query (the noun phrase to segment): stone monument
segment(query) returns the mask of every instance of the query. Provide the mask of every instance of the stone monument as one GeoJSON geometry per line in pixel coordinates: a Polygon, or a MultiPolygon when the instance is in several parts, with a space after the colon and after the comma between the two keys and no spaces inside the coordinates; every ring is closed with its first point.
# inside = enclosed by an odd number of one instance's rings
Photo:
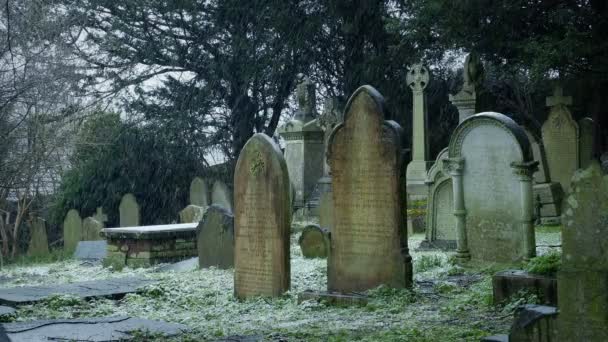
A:
{"type": "Polygon", "coordinates": [[[608,341],[608,231],[608,176],[602,173],[600,166],[596,161],[592,161],[587,169],[577,171],[572,179],[572,190],[564,202],[564,209],[562,219],[562,264],[558,274],[558,301],[559,307],[558,325],[559,341],[608,341]]]}
{"type": "Polygon", "coordinates": [[[278,296],[290,289],[290,236],[291,214],[289,176],[286,163],[280,150],[273,140],[264,134],[258,133],[252,136],[241,151],[236,165],[234,178],[235,222],[234,291],[236,297],[241,299],[256,296],[278,296]]]}
{"type": "Polygon", "coordinates": [[[120,227],[134,227],[140,225],[140,209],[138,204],[134,195],[129,193],[124,195],[121,200],[119,207],[120,227]]]}
{"type": "Polygon", "coordinates": [[[223,182],[219,180],[216,180],[213,185],[212,188],[211,204],[219,206],[224,208],[230,212],[234,211],[233,210],[232,192],[228,186],[223,182]]]}
{"type": "Polygon", "coordinates": [[[313,191],[317,181],[323,174],[323,155],[324,151],[323,140],[323,132],[316,119],[316,102],[315,85],[306,78],[302,78],[302,82],[297,87],[296,95],[298,107],[295,118],[283,126],[279,128],[278,133],[286,142],[284,155],[289,172],[289,176],[295,192],[294,205],[296,209],[302,208],[313,191]]]}
{"type": "Polygon", "coordinates": [[[206,182],[200,177],[195,177],[192,181],[190,185],[190,204],[205,208],[209,205],[208,196],[208,190],[206,182]]]}
{"type": "Polygon", "coordinates": [[[82,219],[80,216],[78,211],[74,209],[70,209],[66,215],[63,224],[63,233],[64,249],[70,253],[74,251],[78,243],[81,239],[83,230],[82,223],[82,219]]]}
{"type": "Polygon", "coordinates": [[[407,78],[407,85],[412,89],[413,95],[412,147],[412,159],[407,167],[406,181],[407,193],[411,199],[422,199],[426,198],[426,188],[424,184],[428,170],[427,165],[428,153],[429,149],[427,131],[427,117],[426,102],[424,90],[428,84],[430,77],[428,69],[421,64],[416,64],[408,71],[407,78]]]}
{"type": "Polygon", "coordinates": [[[202,221],[199,224],[197,235],[197,246],[199,258],[199,268],[216,267],[222,269],[226,269],[234,267],[234,217],[231,212],[225,208],[215,205],[211,205],[206,211],[202,221]]]}
{"type": "Polygon", "coordinates": [[[572,104],[572,98],[568,96],[563,96],[563,89],[558,85],[554,91],[554,95],[546,99],[546,103],[550,110],[549,116],[542,126],[542,138],[545,148],[547,159],[552,180],[561,184],[564,193],[568,192],[570,188],[570,180],[574,172],[579,166],[579,129],[578,125],[572,118],[572,116],[567,106],[572,104]]]}
{"type": "Polygon", "coordinates": [[[329,139],[328,155],[332,176],[332,190],[334,210],[334,220],[331,232],[331,245],[328,263],[328,291],[333,292],[343,292],[364,291],[383,284],[399,288],[412,286],[412,266],[407,243],[405,209],[405,198],[402,165],[402,129],[396,122],[386,120],[383,96],[370,86],[362,86],[351,96],[344,113],[344,122],[335,127],[329,139]]]}
{"type": "Polygon", "coordinates": [[[448,156],[444,163],[452,179],[453,189],[453,205],[458,237],[457,242],[457,257],[461,260],[473,259],[490,262],[515,262],[535,256],[535,238],[533,216],[532,178],[538,163],[534,161],[529,141],[523,129],[507,116],[497,113],[487,112],[474,115],[466,119],[457,127],[450,140],[448,156]]]}
{"type": "Polygon", "coordinates": [[[449,98],[450,102],[458,109],[459,115],[459,123],[460,123],[470,116],[474,115],[476,111],[476,106],[477,92],[479,87],[483,81],[484,73],[483,65],[475,53],[470,53],[466,58],[464,63],[463,74],[464,83],[461,90],[455,95],[450,95],[449,98]]]}

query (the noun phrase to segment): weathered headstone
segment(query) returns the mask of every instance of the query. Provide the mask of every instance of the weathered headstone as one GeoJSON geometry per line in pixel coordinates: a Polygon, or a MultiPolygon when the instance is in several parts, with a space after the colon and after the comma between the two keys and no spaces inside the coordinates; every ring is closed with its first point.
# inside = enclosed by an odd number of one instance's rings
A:
{"type": "Polygon", "coordinates": [[[78,211],[74,209],[68,210],[68,212],[64,220],[63,225],[63,231],[64,249],[69,252],[76,250],[77,243],[81,240],[83,228],[82,227],[82,219],[80,216],[78,211]]]}
{"type": "Polygon", "coordinates": [[[427,221],[426,238],[421,247],[436,247],[450,249],[454,249],[456,246],[457,234],[454,215],[453,217],[453,195],[452,182],[450,176],[443,170],[443,160],[448,158],[448,149],[446,148],[439,153],[434,164],[429,170],[426,183],[429,188],[427,204],[427,221]]]}
{"type": "Polygon", "coordinates": [[[138,204],[134,195],[129,193],[124,195],[121,200],[119,207],[120,221],[120,227],[134,227],[140,225],[140,209],[138,204]]]}
{"type": "Polygon", "coordinates": [[[188,206],[179,212],[180,223],[187,223],[200,222],[203,218],[206,209],[202,207],[194,205],[188,205],[188,206]]]}
{"type": "Polygon", "coordinates": [[[586,117],[581,119],[578,123],[579,127],[579,148],[580,168],[587,168],[591,163],[593,159],[593,155],[594,123],[591,118],[586,117]]]}
{"type": "Polygon", "coordinates": [[[393,121],[385,120],[384,101],[383,96],[370,86],[362,86],[352,95],[346,107],[343,123],[336,126],[329,140],[328,154],[332,175],[333,185],[334,225],[331,231],[331,245],[328,263],[328,291],[333,292],[343,292],[364,291],[383,284],[394,287],[409,287],[412,283],[412,266],[407,244],[404,183],[402,177],[402,130],[398,124],[393,121]]]}
{"type": "Polygon", "coordinates": [[[308,78],[304,78],[297,88],[298,108],[294,119],[278,129],[279,134],[285,141],[285,158],[289,173],[290,180],[293,185],[295,192],[294,205],[297,209],[302,208],[312,193],[317,181],[323,174],[323,155],[324,151],[323,138],[323,132],[316,119],[316,102],[315,85],[308,78]]]}
{"type": "Polygon", "coordinates": [[[46,222],[42,218],[36,217],[32,217],[29,223],[31,236],[30,237],[30,241],[27,252],[29,256],[39,257],[43,257],[49,255],[48,240],[46,229],[46,222]]]}
{"type": "Polygon", "coordinates": [[[569,191],[571,178],[574,172],[579,166],[579,129],[578,125],[572,118],[572,116],[567,106],[572,104],[572,97],[563,96],[563,91],[561,87],[556,87],[553,96],[546,99],[546,103],[550,110],[549,116],[542,126],[542,138],[545,148],[549,168],[552,180],[561,184],[565,194],[569,191]]]}
{"type": "Polygon", "coordinates": [[[430,77],[428,69],[421,64],[416,64],[407,72],[407,84],[412,89],[413,95],[412,148],[412,159],[407,166],[406,182],[408,195],[413,199],[426,198],[426,187],[424,184],[428,170],[427,162],[429,149],[427,131],[427,119],[426,100],[424,90],[428,84],[430,77]]]}
{"type": "Polygon", "coordinates": [[[205,208],[209,205],[208,196],[208,190],[206,182],[200,177],[195,177],[192,181],[190,185],[190,204],[205,208]]]}
{"type": "Polygon", "coordinates": [[[309,225],[304,228],[298,241],[302,254],[306,258],[326,258],[329,253],[330,243],[328,230],[313,224],[314,225],[309,225]]]}
{"type": "Polygon", "coordinates": [[[535,242],[533,216],[532,176],[537,167],[538,162],[534,162],[529,141],[523,129],[507,116],[497,113],[487,112],[471,116],[460,124],[452,135],[449,146],[449,158],[444,161],[451,176],[453,185],[454,212],[458,234],[457,247],[457,257],[466,260],[470,258],[477,260],[493,262],[512,262],[533,257],[535,253],[535,242]]]}
{"type": "Polygon", "coordinates": [[[235,272],[234,290],[236,298],[245,298],[253,296],[278,296],[290,289],[290,236],[291,214],[289,177],[286,163],[278,146],[268,136],[258,133],[251,137],[242,150],[237,161],[234,178],[235,222],[235,272]]]}
{"type": "Polygon", "coordinates": [[[572,190],[565,200],[562,218],[562,265],[558,274],[558,299],[559,307],[558,328],[560,341],[608,341],[608,231],[608,175],[603,174],[598,163],[594,161],[587,169],[577,171],[572,179],[572,190]]]}
{"type": "Polygon", "coordinates": [[[231,212],[222,207],[212,205],[207,210],[202,221],[199,225],[197,235],[197,246],[199,258],[199,268],[216,267],[222,269],[226,269],[234,267],[234,217],[231,212]]]}
{"type": "Polygon", "coordinates": [[[90,241],[101,240],[103,239],[100,235],[101,230],[104,228],[102,223],[98,221],[92,217],[88,217],[83,220],[82,241],[90,241]]]}
{"type": "Polygon", "coordinates": [[[463,78],[464,82],[461,91],[454,95],[450,95],[449,99],[452,104],[457,107],[459,114],[459,123],[460,123],[470,116],[474,115],[476,111],[476,102],[478,89],[483,80],[484,73],[483,66],[477,55],[470,53],[465,59],[463,71],[463,78]]]}
{"type": "Polygon", "coordinates": [[[102,207],[98,207],[97,206],[95,215],[92,216],[94,219],[101,223],[103,227],[107,226],[105,224],[108,220],[108,216],[103,212],[103,208],[102,207]]]}
{"type": "Polygon", "coordinates": [[[219,206],[231,212],[233,211],[232,191],[230,189],[224,182],[218,180],[214,182],[212,189],[211,204],[219,206]]]}

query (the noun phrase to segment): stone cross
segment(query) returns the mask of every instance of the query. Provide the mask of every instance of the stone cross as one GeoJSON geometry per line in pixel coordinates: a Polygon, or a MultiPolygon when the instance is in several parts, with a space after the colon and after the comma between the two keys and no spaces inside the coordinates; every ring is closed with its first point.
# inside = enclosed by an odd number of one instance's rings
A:
{"type": "Polygon", "coordinates": [[[97,207],[96,212],[96,213],[93,217],[104,226],[105,226],[105,224],[108,220],[108,216],[103,212],[103,208],[101,207],[97,207]]]}
{"type": "Polygon", "coordinates": [[[296,112],[295,118],[303,122],[307,122],[313,120],[316,116],[316,101],[315,84],[309,80],[309,78],[304,76],[300,74],[301,82],[296,89],[296,96],[298,104],[298,108],[296,112]]]}
{"type": "Polygon", "coordinates": [[[407,75],[407,83],[413,92],[413,116],[412,149],[412,160],[407,167],[407,182],[408,192],[416,197],[419,195],[424,197],[426,190],[424,183],[427,173],[427,168],[428,140],[426,135],[427,127],[427,116],[424,90],[428,84],[430,77],[428,69],[421,64],[415,64],[409,71],[407,75]]]}
{"type": "Polygon", "coordinates": [[[572,104],[572,97],[570,96],[564,96],[563,93],[563,89],[561,86],[557,85],[556,87],[555,85],[553,96],[547,97],[546,100],[546,106],[549,107],[553,107],[561,105],[567,106],[572,104]]]}

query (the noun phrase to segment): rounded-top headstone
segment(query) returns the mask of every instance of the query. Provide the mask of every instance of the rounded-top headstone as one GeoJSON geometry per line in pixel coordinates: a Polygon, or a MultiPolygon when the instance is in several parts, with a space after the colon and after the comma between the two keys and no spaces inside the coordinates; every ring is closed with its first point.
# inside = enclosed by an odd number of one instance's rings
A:
{"type": "Polygon", "coordinates": [[[253,296],[279,296],[290,289],[290,257],[289,253],[291,214],[289,177],[286,164],[280,149],[270,137],[258,132],[250,138],[241,151],[236,166],[234,178],[235,250],[235,274],[234,289],[236,298],[245,298],[253,296]]]}
{"type": "Polygon", "coordinates": [[[192,181],[190,185],[190,204],[202,207],[206,207],[209,205],[208,196],[208,190],[206,182],[200,177],[195,177],[192,181]]]}
{"type": "Polygon", "coordinates": [[[231,212],[233,211],[232,198],[232,194],[230,188],[223,182],[218,180],[214,182],[212,189],[212,194],[211,198],[212,198],[211,204],[219,206],[231,212]]]}
{"type": "Polygon", "coordinates": [[[83,220],[83,230],[82,241],[94,241],[104,239],[100,235],[102,229],[104,228],[102,223],[98,221],[92,217],[88,217],[83,220]]]}
{"type": "Polygon", "coordinates": [[[140,225],[140,208],[134,195],[130,193],[123,195],[119,207],[120,227],[134,227],[140,225]]]}
{"type": "Polygon", "coordinates": [[[197,246],[199,258],[199,268],[216,267],[222,269],[226,269],[234,267],[234,217],[231,212],[221,207],[212,204],[206,211],[202,220],[199,224],[197,234],[197,246]]]}
{"type": "Polygon", "coordinates": [[[78,243],[81,240],[83,231],[82,224],[82,219],[80,216],[78,211],[74,209],[68,210],[68,212],[64,220],[63,225],[63,231],[64,249],[67,251],[72,252],[75,250],[78,243]]]}
{"type": "Polygon", "coordinates": [[[302,254],[306,258],[326,258],[329,253],[329,232],[317,225],[309,225],[304,228],[298,241],[302,254]]]}

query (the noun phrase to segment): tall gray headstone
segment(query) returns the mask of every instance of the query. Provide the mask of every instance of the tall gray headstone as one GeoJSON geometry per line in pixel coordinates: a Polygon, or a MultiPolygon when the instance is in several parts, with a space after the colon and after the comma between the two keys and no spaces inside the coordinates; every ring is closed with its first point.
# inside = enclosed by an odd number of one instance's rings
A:
{"type": "Polygon", "coordinates": [[[39,257],[43,257],[49,255],[48,239],[46,229],[46,221],[41,218],[37,217],[33,217],[29,222],[30,230],[30,241],[27,254],[30,256],[39,257]]]}
{"type": "Polygon", "coordinates": [[[258,133],[251,137],[242,150],[237,161],[234,178],[235,222],[235,254],[234,289],[236,298],[246,298],[254,296],[279,296],[290,289],[290,236],[291,214],[289,177],[285,160],[279,148],[272,139],[264,134],[258,133]]]}
{"type": "Polygon", "coordinates": [[[453,186],[454,210],[458,235],[457,246],[457,257],[463,260],[471,259],[493,262],[515,262],[533,257],[536,249],[534,233],[533,210],[532,177],[537,167],[538,162],[533,161],[530,143],[523,129],[507,116],[497,113],[487,112],[472,116],[462,122],[452,135],[449,146],[449,158],[444,161],[452,179],[453,186]]]}
{"type": "Polygon", "coordinates": [[[200,177],[195,177],[192,181],[190,187],[190,204],[205,208],[209,205],[208,196],[208,190],[206,182],[200,177]]]}
{"type": "Polygon", "coordinates": [[[134,227],[140,225],[140,209],[138,204],[134,195],[129,193],[124,195],[121,200],[119,207],[120,225],[122,227],[134,227]]]}
{"type": "Polygon", "coordinates": [[[211,204],[219,206],[231,212],[233,211],[232,191],[230,189],[225,183],[219,180],[216,180],[213,185],[212,189],[211,204]]]}
{"type": "Polygon", "coordinates": [[[74,209],[70,209],[67,214],[64,220],[63,225],[63,231],[64,249],[69,252],[71,252],[75,250],[78,243],[81,239],[83,234],[82,219],[80,216],[78,211],[74,209]]]}
{"type": "Polygon", "coordinates": [[[384,98],[371,86],[362,86],[352,95],[346,107],[344,118],[344,122],[335,127],[329,140],[328,155],[332,176],[332,188],[334,212],[334,220],[331,232],[331,245],[328,263],[328,290],[332,292],[343,292],[364,291],[383,284],[393,287],[409,287],[412,283],[412,265],[407,244],[405,198],[402,165],[402,129],[397,123],[386,119],[384,109],[384,98]]]}

